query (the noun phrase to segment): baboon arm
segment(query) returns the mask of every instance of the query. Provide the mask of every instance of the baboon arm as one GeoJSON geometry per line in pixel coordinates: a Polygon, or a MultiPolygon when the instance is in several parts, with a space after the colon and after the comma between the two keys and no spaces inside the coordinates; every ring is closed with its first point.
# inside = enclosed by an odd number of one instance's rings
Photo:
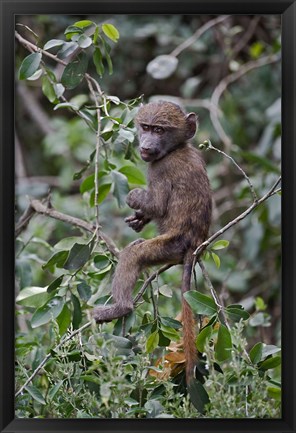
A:
{"type": "Polygon", "coordinates": [[[139,188],[133,189],[128,195],[126,201],[129,206],[133,209],[140,210],[144,215],[147,220],[162,217],[164,216],[167,210],[171,189],[171,185],[167,182],[163,181],[161,185],[157,185],[149,188],[147,190],[139,188]]]}

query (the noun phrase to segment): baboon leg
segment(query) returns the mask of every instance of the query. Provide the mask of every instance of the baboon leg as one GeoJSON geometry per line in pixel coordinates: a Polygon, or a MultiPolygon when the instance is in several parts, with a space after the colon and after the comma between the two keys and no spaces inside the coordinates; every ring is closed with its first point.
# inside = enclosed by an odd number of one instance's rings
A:
{"type": "Polygon", "coordinates": [[[132,243],[125,248],[120,254],[119,261],[117,265],[113,279],[112,286],[113,304],[103,307],[99,306],[94,308],[93,312],[93,316],[97,322],[103,322],[112,320],[123,316],[133,311],[132,291],[138,279],[141,272],[145,267],[160,264],[174,264],[181,263],[183,259],[183,253],[179,243],[173,238],[167,235],[160,235],[158,237],[138,243],[132,243]]]}

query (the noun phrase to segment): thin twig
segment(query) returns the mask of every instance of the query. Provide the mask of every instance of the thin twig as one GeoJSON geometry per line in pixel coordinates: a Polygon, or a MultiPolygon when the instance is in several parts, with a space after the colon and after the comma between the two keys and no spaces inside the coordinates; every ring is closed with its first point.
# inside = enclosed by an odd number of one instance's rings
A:
{"type": "Polygon", "coordinates": [[[220,315],[222,319],[222,323],[226,325],[227,328],[230,329],[230,327],[225,314],[223,305],[222,304],[216,291],[215,290],[208,273],[200,256],[197,260],[202,272],[204,278],[208,287],[209,287],[210,291],[215,303],[218,308],[218,315],[220,315]]]}
{"type": "Polygon", "coordinates": [[[209,238],[197,247],[193,254],[197,256],[211,243],[218,237],[231,227],[235,225],[243,219],[248,215],[263,202],[273,195],[277,192],[280,191],[276,189],[278,185],[281,181],[281,177],[278,178],[278,179],[269,191],[263,196],[255,202],[252,203],[252,205],[234,219],[227,224],[222,228],[215,233],[209,238]]]}
{"type": "Polygon", "coordinates": [[[202,36],[205,32],[214,26],[224,21],[231,16],[228,15],[223,15],[211,20],[206,23],[201,27],[189,38],[182,43],[171,52],[170,55],[176,57],[183,51],[186,49],[202,36]]]}
{"type": "Polygon", "coordinates": [[[247,181],[249,185],[249,187],[253,197],[253,201],[256,202],[258,199],[257,195],[255,191],[252,183],[250,179],[245,172],[236,162],[232,157],[223,151],[213,146],[209,140],[206,140],[205,144],[207,148],[207,149],[214,150],[229,159],[238,169],[243,175],[247,181]]]}

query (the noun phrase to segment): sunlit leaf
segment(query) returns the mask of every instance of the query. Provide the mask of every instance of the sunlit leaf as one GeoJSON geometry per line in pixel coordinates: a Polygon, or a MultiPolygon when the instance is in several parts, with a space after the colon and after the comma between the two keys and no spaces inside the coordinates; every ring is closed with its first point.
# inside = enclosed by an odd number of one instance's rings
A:
{"type": "Polygon", "coordinates": [[[103,24],[102,27],[102,29],[105,35],[114,42],[117,42],[120,36],[118,31],[115,26],[114,26],[111,24],[103,24]]]}

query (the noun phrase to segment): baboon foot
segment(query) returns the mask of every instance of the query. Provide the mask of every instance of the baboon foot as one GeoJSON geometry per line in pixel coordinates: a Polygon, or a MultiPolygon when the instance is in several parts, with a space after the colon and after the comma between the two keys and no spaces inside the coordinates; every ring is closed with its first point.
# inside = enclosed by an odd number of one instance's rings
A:
{"type": "Polygon", "coordinates": [[[109,306],[98,306],[93,309],[92,313],[91,313],[93,318],[95,319],[96,323],[100,323],[109,322],[115,319],[119,318],[128,314],[132,311],[133,308],[128,306],[120,306],[116,304],[109,306]]]}

